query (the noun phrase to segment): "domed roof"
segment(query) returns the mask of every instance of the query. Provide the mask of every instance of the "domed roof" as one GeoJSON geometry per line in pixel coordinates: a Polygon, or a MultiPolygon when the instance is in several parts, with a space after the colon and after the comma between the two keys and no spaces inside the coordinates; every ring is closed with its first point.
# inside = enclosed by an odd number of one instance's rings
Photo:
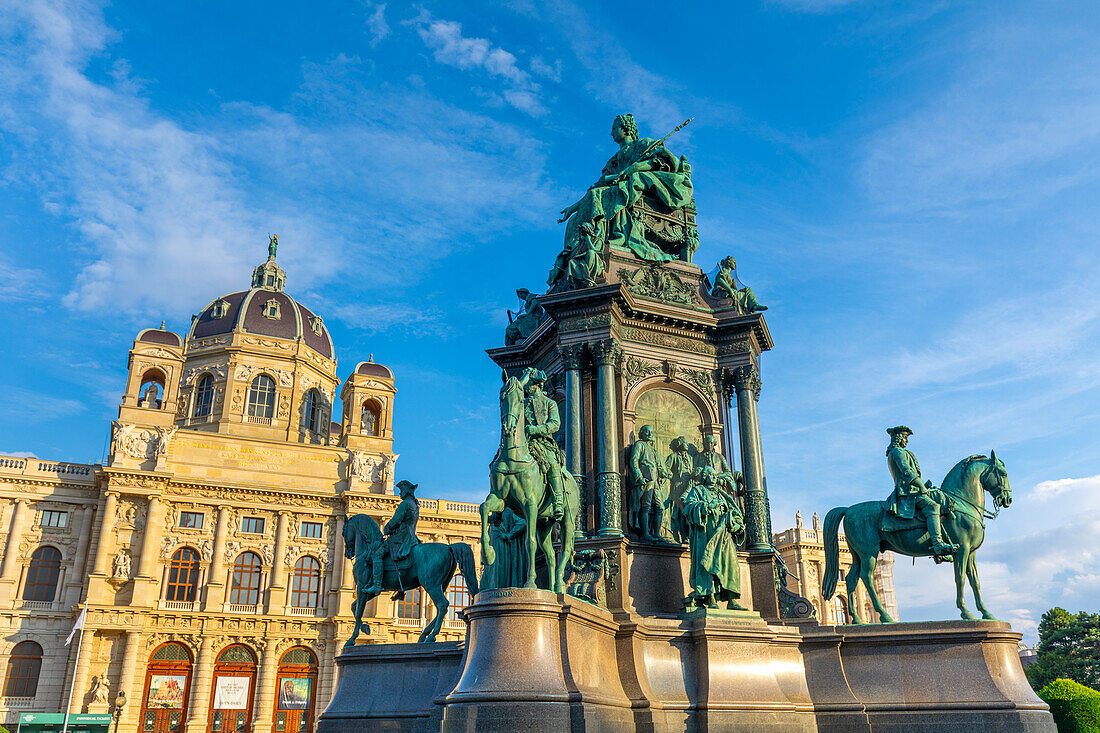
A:
{"type": "Polygon", "coordinates": [[[182,347],[183,341],[179,335],[173,332],[164,330],[163,325],[158,329],[145,329],[139,333],[136,340],[140,342],[151,343],[176,347],[182,347]]]}
{"type": "Polygon", "coordinates": [[[389,368],[381,364],[373,362],[373,355],[370,360],[365,362],[360,362],[355,369],[355,373],[368,376],[382,377],[388,379],[394,379],[394,374],[389,368]]]}
{"type": "Polygon", "coordinates": [[[334,346],[322,318],[284,292],[285,273],[275,262],[273,251],[267,261],[256,268],[253,274],[253,288],[225,295],[208,304],[193,320],[187,340],[199,339],[236,332],[293,340],[300,340],[327,359],[334,359],[334,346]]]}

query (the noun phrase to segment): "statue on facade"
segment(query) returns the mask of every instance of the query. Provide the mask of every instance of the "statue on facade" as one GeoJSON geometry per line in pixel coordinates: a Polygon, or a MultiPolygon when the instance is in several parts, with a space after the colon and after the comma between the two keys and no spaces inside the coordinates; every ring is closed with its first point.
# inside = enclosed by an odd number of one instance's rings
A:
{"type": "Polygon", "coordinates": [[[561,519],[563,512],[562,485],[562,473],[564,469],[564,458],[555,437],[561,426],[561,422],[557,403],[543,392],[543,386],[548,376],[540,370],[533,370],[526,383],[525,418],[529,450],[539,467],[550,490],[552,505],[552,515],[555,520],[561,519]]]}
{"type": "Polygon", "coordinates": [[[682,544],[687,541],[687,527],[684,522],[683,509],[683,496],[689,488],[694,473],[695,447],[682,435],[670,441],[670,453],[666,461],[666,468],[669,474],[669,489],[668,510],[670,527],[675,541],[682,544]]]}
{"type": "MultiPolygon", "coordinates": [[[[905,447],[910,430],[902,426],[888,430],[892,438],[888,458],[895,481],[895,490],[889,501],[869,501],[832,509],[825,515],[823,533],[826,563],[821,579],[822,599],[827,602],[835,593],[840,569],[838,535],[842,521],[852,562],[845,577],[849,610],[853,623],[862,623],[854,595],[861,580],[882,623],[893,621],[880,601],[873,579],[879,553],[888,550],[913,557],[940,557],[949,549],[955,572],[956,603],[964,620],[975,618],[965,606],[963,591],[964,578],[969,581],[977,607],[983,618],[994,619],[981,598],[975,555],[984,540],[986,518],[996,516],[985,511],[985,493],[991,494],[996,509],[1011,506],[1012,496],[1004,463],[994,454],[970,456],[957,463],[946,476],[938,490],[923,480],[915,458],[905,447]],[[941,517],[937,513],[935,525],[925,516],[917,516],[917,497],[923,497],[940,508],[949,505],[954,507],[941,517]],[[910,519],[899,516],[898,510],[909,514],[910,519]],[[925,490],[918,494],[916,483],[925,490]],[[939,530],[938,544],[933,529],[939,530]]],[[[928,502],[922,502],[932,512],[928,502]]]]}
{"type": "Polygon", "coordinates": [[[646,425],[639,428],[638,437],[631,449],[629,477],[630,497],[628,524],[643,541],[658,541],[662,539],[660,530],[663,522],[669,490],[667,484],[670,474],[655,445],[653,427],[646,425]]]}
{"type": "Polygon", "coordinates": [[[499,512],[495,512],[490,516],[491,530],[490,528],[491,545],[495,553],[495,562],[485,568],[481,584],[483,589],[511,587],[521,587],[526,583],[528,574],[526,543],[526,521],[509,508],[499,512]]]}
{"type": "Polygon", "coordinates": [[[728,256],[719,262],[719,269],[712,287],[711,295],[716,298],[728,298],[732,299],[739,313],[746,314],[761,311],[766,311],[768,308],[760,303],[751,287],[744,286],[736,277],[736,261],[732,256],[728,256]]]}
{"type": "Polygon", "coordinates": [[[684,600],[685,610],[701,607],[718,608],[718,603],[725,601],[729,610],[745,610],[738,602],[740,595],[740,571],[736,547],[745,540],[745,527],[743,518],[735,500],[719,487],[716,472],[708,465],[698,471],[698,478],[684,497],[684,511],[688,532],[690,555],[689,583],[692,591],[684,600]]]}
{"type": "Polygon", "coordinates": [[[510,346],[522,341],[532,334],[548,316],[546,312],[538,302],[538,295],[524,288],[520,288],[515,292],[524,305],[520,312],[513,317],[509,309],[509,324],[506,329],[505,336],[505,345],[510,346]]]}
{"type": "Polygon", "coordinates": [[[269,259],[275,259],[278,245],[278,238],[277,234],[269,235],[269,242],[268,251],[269,259]]]}
{"type": "Polygon", "coordinates": [[[131,557],[128,551],[122,550],[116,554],[113,563],[113,568],[112,577],[120,579],[124,579],[129,578],[131,571],[131,557]]]}
{"type": "Polygon", "coordinates": [[[106,674],[94,676],[91,691],[91,700],[92,704],[107,704],[110,690],[110,682],[106,674]]]}
{"type": "Polygon", "coordinates": [[[663,215],[692,206],[694,201],[690,166],[686,158],[673,156],[662,143],[673,133],[661,140],[639,139],[637,126],[632,114],[623,114],[615,118],[611,132],[613,140],[619,145],[619,151],[605,164],[601,176],[578,201],[562,210],[559,222],[567,222],[564,252],[578,252],[581,248],[581,225],[588,224],[598,240],[600,251],[606,246],[629,250],[640,259],[661,262],[676,259],[690,260],[690,254],[684,254],[686,221],[680,221],[680,242],[676,250],[662,248],[663,242],[651,240],[647,235],[647,224],[634,210],[637,205],[649,205],[663,215]]]}
{"type": "Polygon", "coordinates": [[[886,453],[889,469],[894,482],[894,488],[887,505],[888,511],[902,519],[913,519],[918,512],[926,524],[934,554],[938,556],[949,556],[958,549],[958,545],[943,541],[941,525],[941,513],[950,506],[950,500],[929,481],[925,481],[914,453],[905,447],[912,432],[906,425],[887,429],[891,441],[886,453]]]}
{"type": "Polygon", "coordinates": [[[479,589],[473,551],[467,543],[451,543],[421,542],[414,536],[418,507],[413,493],[417,485],[401,480],[402,503],[386,526],[387,538],[375,520],[364,513],[345,518],[343,532],[346,557],[353,560],[352,571],[356,597],[352,604],[356,627],[345,646],[354,646],[362,629],[370,635],[370,627],[362,619],[367,602],[383,591],[396,591],[394,598],[401,599],[409,591],[421,586],[436,606],[436,615],[424,628],[417,642],[433,642],[441,628],[449,603],[446,592],[456,571],[461,571],[472,597],[479,589]]]}
{"type": "Polygon", "coordinates": [[[602,277],[606,269],[606,251],[595,227],[590,223],[581,223],[578,232],[578,239],[575,243],[567,241],[566,248],[557,257],[548,277],[547,283],[550,291],[580,289],[594,286],[602,277]]]}
{"type": "Polygon", "coordinates": [[[497,557],[489,535],[490,515],[508,508],[523,518],[526,525],[527,576],[524,588],[536,588],[535,559],[537,549],[541,546],[550,570],[549,591],[563,592],[566,567],[573,555],[574,533],[579,506],[579,491],[575,479],[562,466],[559,449],[554,438],[560,424],[555,403],[547,397],[551,405],[534,395],[542,395],[540,386],[528,397],[528,386],[533,381],[540,385],[546,378],[539,370],[527,367],[519,378],[510,376],[502,370],[503,385],[500,391],[501,439],[497,453],[490,465],[490,493],[480,506],[482,559],[485,566],[493,565],[497,557]],[[555,519],[554,491],[549,482],[549,476],[556,473],[560,480],[562,514],[555,519]],[[561,553],[559,558],[550,533],[560,520],[561,553]],[[529,419],[541,428],[532,432],[528,427],[529,419]],[[546,476],[540,466],[540,460],[548,468],[546,476]]]}

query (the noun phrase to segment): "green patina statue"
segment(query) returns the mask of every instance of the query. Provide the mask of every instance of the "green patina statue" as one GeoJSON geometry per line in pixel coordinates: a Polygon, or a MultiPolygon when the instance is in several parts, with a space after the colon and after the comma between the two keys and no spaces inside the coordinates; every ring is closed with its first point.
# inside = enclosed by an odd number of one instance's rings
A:
{"type": "Polygon", "coordinates": [[[975,558],[976,551],[984,541],[985,519],[993,517],[985,508],[985,492],[991,494],[996,511],[1011,505],[1012,497],[1005,465],[995,456],[973,455],[957,463],[946,476],[939,490],[923,480],[915,458],[905,447],[910,430],[902,425],[889,430],[891,445],[887,452],[890,469],[895,481],[894,491],[888,501],[870,501],[833,509],[826,515],[824,525],[825,569],[822,575],[822,598],[827,601],[835,594],[839,573],[839,529],[842,523],[853,560],[845,579],[849,609],[854,623],[861,623],[854,596],[861,580],[881,621],[885,623],[893,621],[880,602],[873,580],[878,554],[886,550],[913,557],[935,557],[938,561],[950,553],[954,568],[957,606],[963,619],[974,619],[964,602],[964,581],[969,580],[978,610],[984,619],[995,619],[982,600],[975,558]]]}
{"type": "Polygon", "coordinates": [[[522,341],[532,334],[548,316],[546,312],[538,301],[538,295],[524,288],[520,288],[515,292],[523,303],[523,308],[514,318],[509,310],[509,318],[510,322],[505,331],[505,345],[510,346],[522,341]]]}
{"type": "Polygon", "coordinates": [[[667,482],[671,474],[655,447],[653,427],[646,425],[639,428],[638,437],[631,449],[629,477],[631,490],[628,519],[628,524],[641,540],[648,541],[661,541],[668,539],[662,535],[662,525],[668,526],[665,516],[669,491],[667,482]]]}
{"type": "Polygon", "coordinates": [[[719,267],[711,292],[712,297],[732,299],[739,313],[745,314],[768,310],[767,306],[762,305],[757,299],[755,294],[751,287],[743,286],[736,277],[736,261],[732,256],[728,256],[719,262],[719,267]]]}
{"type": "Polygon", "coordinates": [[[949,556],[958,549],[958,545],[943,541],[941,526],[941,513],[951,501],[929,481],[925,481],[914,453],[905,447],[912,432],[906,425],[887,429],[892,441],[886,452],[889,469],[894,482],[894,489],[887,503],[887,510],[901,519],[913,519],[915,512],[920,514],[926,523],[933,553],[938,556],[949,556]]]}
{"type": "MultiPolygon", "coordinates": [[[[690,260],[690,252],[666,252],[646,237],[645,224],[631,213],[631,208],[645,198],[669,212],[693,205],[693,191],[690,166],[684,157],[677,158],[663,146],[664,140],[639,139],[637,126],[632,114],[623,114],[615,118],[611,133],[620,150],[605,164],[601,176],[578,201],[562,210],[559,222],[567,222],[564,249],[559,259],[572,260],[575,253],[582,251],[582,225],[590,224],[593,241],[598,240],[597,252],[606,246],[629,250],[641,259],[660,262],[676,259],[690,260]]],[[[551,274],[552,284],[559,279],[555,274],[565,268],[557,266],[551,274]]]]}
{"type": "Polygon", "coordinates": [[[575,249],[568,249],[573,244],[567,241],[567,247],[557,257],[548,277],[547,283],[550,290],[568,290],[592,287],[603,278],[605,270],[605,251],[600,237],[592,223],[585,222],[579,225],[579,238],[575,249]]]}
{"type": "Polygon", "coordinates": [[[745,540],[745,527],[743,518],[735,500],[719,487],[716,472],[710,466],[705,466],[697,472],[697,480],[683,497],[685,523],[687,527],[690,556],[689,582],[692,592],[684,600],[685,611],[700,607],[717,608],[719,602],[726,601],[728,610],[745,610],[738,602],[740,595],[740,571],[736,547],[745,540]]]}
{"type": "Polygon", "coordinates": [[[269,248],[268,246],[269,259],[275,259],[277,250],[278,242],[278,234],[269,235],[269,248]]]}
{"type": "Polygon", "coordinates": [[[669,442],[670,453],[666,461],[666,468],[669,474],[669,490],[668,509],[670,529],[676,542],[685,543],[688,535],[683,513],[683,496],[689,488],[694,473],[695,447],[682,435],[669,442]]]}
{"type": "Polygon", "coordinates": [[[542,370],[535,370],[530,376],[526,384],[525,417],[529,451],[537,463],[550,490],[552,503],[552,517],[556,520],[560,520],[563,514],[562,489],[562,473],[564,469],[564,457],[558,444],[554,437],[562,425],[556,401],[547,396],[543,390],[547,376],[542,370]]]}
{"type": "Polygon", "coordinates": [[[484,569],[481,585],[482,589],[517,587],[522,587],[527,581],[526,521],[509,508],[489,515],[491,544],[495,554],[495,561],[484,569]]]}
{"type": "Polygon", "coordinates": [[[481,526],[481,548],[483,565],[490,566],[496,561],[496,553],[489,535],[491,515],[506,508],[511,509],[524,520],[527,576],[523,588],[536,588],[535,558],[537,549],[541,547],[550,570],[549,591],[564,592],[566,567],[573,557],[576,520],[579,510],[579,489],[572,475],[562,467],[554,436],[559,423],[556,406],[541,404],[528,411],[525,396],[532,379],[541,384],[546,378],[539,370],[527,367],[518,379],[502,371],[503,385],[500,391],[501,438],[497,453],[489,466],[490,494],[480,506],[481,526]],[[562,493],[560,520],[555,518],[554,491],[547,477],[555,471],[555,459],[562,493]],[[554,547],[552,530],[560,522],[562,528],[560,556],[554,547]],[[535,455],[539,451],[549,470],[545,476],[535,455]],[[530,434],[528,427],[528,414],[541,428],[530,434]],[[532,449],[535,439],[544,439],[539,447],[532,449]]]}
{"type": "Polygon", "coordinates": [[[732,493],[737,491],[742,479],[740,472],[732,471],[725,456],[718,449],[718,438],[714,435],[706,435],[703,439],[703,450],[695,455],[695,466],[696,472],[704,467],[712,468],[715,473],[716,483],[727,491],[732,493]]]}
{"type": "Polygon", "coordinates": [[[478,592],[478,580],[473,552],[467,543],[425,543],[416,538],[415,527],[419,509],[414,493],[416,486],[406,481],[398,483],[403,498],[393,518],[386,524],[387,540],[376,521],[368,515],[360,514],[345,518],[342,535],[345,546],[345,556],[353,560],[352,571],[356,597],[352,604],[356,627],[345,646],[354,646],[361,630],[370,635],[370,626],[362,620],[367,603],[384,590],[396,591],[394,599],[403,598],[406,592],[422,586],[435,605],[436,615],[420,634],[418,642],[433,642],[441,627],[449,604],[446,591],[456,571],[461,571],[472,596],[478,592]]]}

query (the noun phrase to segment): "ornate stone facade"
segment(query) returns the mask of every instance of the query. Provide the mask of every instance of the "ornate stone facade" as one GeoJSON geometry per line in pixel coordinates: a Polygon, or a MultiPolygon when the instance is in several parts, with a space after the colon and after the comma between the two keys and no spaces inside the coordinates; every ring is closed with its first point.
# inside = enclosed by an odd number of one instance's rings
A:
{"type": "MultiPolygon", "coordinates": [[[[203,310],[186,338],[162,329],[142,330],[129,353],[129,375],[106,465],[81,465],[18,457],[0,457],[0,531],[4,551],[0,575],[0,665],[7,666],[17,643],[33,641],[43,654],[34,697],[2,697],[1,722],[12,730],[20,713],[62,711],[75,672],[71,712],[108,712],[120,690],[127,698],[117,729],[122,733],[150,730],[195,733],[235,729],[244,713],[248,732],[307,732],[332,694],[335,655],[352,630],[353,582],[341,535],[346,514],[367,513],[382,523],[400,502],[391,492],[397,455],[393,451],[394,373],[372,360],[358,364],[345,381],[336,410],[337,366],[322,320],[281,291],[285,276],[271,258],[254,290],[222,297],[203,310]],[[223,651],[237,663],[236,674],[252,677],[244,711],[213,710],[223,651]],[[182,685],[182,707],[160,709],[145,703],[162,667],[182,685]],[[309,679],[310,703],[304,712],[279,709],[284,679],[309,679]],[[75,645],[63,645],[83,602],[89,609],[78,666],[75,645]],[[270,299],[280,302],[278,321],[241,311],[270,299]],[[177,728],[163,716],[179,715],[177,728]]],[[[424,541],[469,542],[480,556],[477,504],[423,498],[419,532],[424,541]]],[[[415,641],[433,608],[410,593],[399,609],[387,594],[368,605],[371,643],[415,641]]],[[[463,639],[465,626],[456,613],[465,601],[460,577],[452,587],[452,608],[439,639],[463,639]]]]}
{"type": "MultiPolygon", "coordinates": [[[[824,540],[819,517],[814,513],[810,527],[804,527],[800,511],[796,516],[795,526],[773,536],[773,543],[787,567],[798,578],[789,578],[788,587],[811,602],[821,623],[828,625],[850,623],[850,618],[843,579],[851,564],[851,557],[843,533],[839,537],[841,578],[836,595],[828,603],[821,598],[821,574],[825,566],[824,540]]],[[[894,619],[899,620],[893,577],[894,554],[886,551],[880,557],[873,576],[876,589],[884,606],[894,619]]],[[[860,584],[856,594],[859,613],[864,620],[877,618],[865,589],[860,584]]]]}

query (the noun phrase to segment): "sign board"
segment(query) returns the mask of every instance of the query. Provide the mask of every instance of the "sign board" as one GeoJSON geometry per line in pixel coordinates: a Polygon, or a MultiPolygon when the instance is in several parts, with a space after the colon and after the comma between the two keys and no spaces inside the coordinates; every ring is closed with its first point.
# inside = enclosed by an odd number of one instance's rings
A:
{"type": "Polygon", "coordinates": [[[249,701],[250,677],[244,676],[218,676],[213,707],[216,710],[245,710],[249,708],[249,701]]]}
{"type": "MultiPolygon", "coordinates": [[[[65,715],[61,713],[23,713],[19,715],[18,730],[36,733],[52,733],[61,731],[65,722],[65,715]]],[[[68,732],[73,733],[106,733],[114,720],[111,714],[69,714],[68,719],[68,732]]]]}

